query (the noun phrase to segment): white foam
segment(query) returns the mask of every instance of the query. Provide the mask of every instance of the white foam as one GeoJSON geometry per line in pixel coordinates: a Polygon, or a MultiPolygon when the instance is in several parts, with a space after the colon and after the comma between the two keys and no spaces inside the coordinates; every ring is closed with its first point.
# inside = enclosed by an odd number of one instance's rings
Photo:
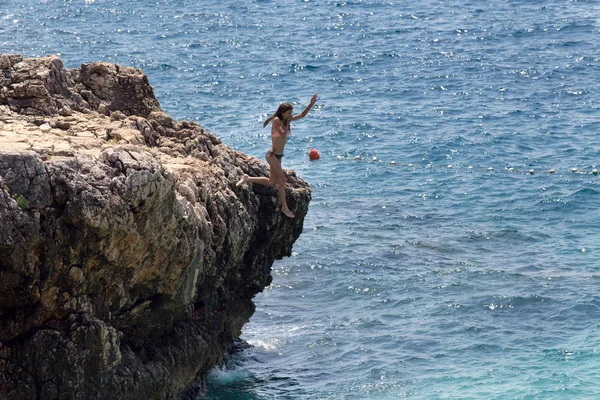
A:
{"type": "Polygon", "coordinates": [[[220,386],[229,386],[242,381],[248,377],[248,373],[246,370],[238,369],[232,370],[215,368],[209,375],[209,379],[216,384],[220,386]]]}
{"type": "Polygon", "coordinates": [[[278,346],[278,345],[277,341],[273,340],[274,341],[265,341],[257,339],[253,340],[249,340],[248,343],[255,347],[260,348],[264,350],[269,352],[273,352],[277,350],[278,346]]]}

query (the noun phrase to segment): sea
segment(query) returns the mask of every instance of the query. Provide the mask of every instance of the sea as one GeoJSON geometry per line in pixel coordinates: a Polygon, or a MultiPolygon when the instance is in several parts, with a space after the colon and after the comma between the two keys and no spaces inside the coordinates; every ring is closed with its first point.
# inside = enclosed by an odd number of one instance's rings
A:
{"type": "Polygon", "coordinates": [[[235,354],[209,375],[205,399],[600,399],[600,141],[600,2],[593,0],[196,0],[0,0],[0,53],[20,53],[29,58],[58,53],[68,69],[97,60],[143,68],[163,109],[178,120],[195,120],[231,147],[263,160],[270,145],[270,131],[261,124],[283,102],[290,102],[299,114],[316,92],[319,101],[304,119],[294,122],[282,163],[312,185],[312,201],[291,257],[274,262],[272,284],[255,297],[256,311],[240,337],[252,346],[235,354]],[[320,152],[319,161],[310,161],[307,154],[312,147],[320,152]]]}

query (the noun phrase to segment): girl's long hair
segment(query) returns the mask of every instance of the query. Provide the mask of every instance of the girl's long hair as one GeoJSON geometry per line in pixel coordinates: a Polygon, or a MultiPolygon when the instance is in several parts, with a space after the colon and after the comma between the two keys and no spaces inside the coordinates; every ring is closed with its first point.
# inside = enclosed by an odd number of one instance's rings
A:
{"type": "Polygon", "coordinates": [[[288,121],[284,121],[283,118],[284,113],[288,110],[293,109],[293,106],[289,103],[282,103],[280,105],[275,113],[265,120],[263,127],[265,127],[276,117],[278,117],[285,125],[288,121]]]}

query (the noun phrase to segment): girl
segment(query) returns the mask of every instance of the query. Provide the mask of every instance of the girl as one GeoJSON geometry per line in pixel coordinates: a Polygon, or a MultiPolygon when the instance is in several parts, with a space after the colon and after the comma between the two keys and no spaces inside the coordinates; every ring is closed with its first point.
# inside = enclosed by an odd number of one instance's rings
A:
{"type": "Polygon", "coordinates": [[[245,173],[242,178],[236,185],[239,186],[247,182],[256,183],[274,188],[277,184],[279,197],[282,205],[281,210],[287,217],[292,218],[296,216],[289,210],[285,196],[285,187],[286,179],[281,164],[281,160],[284,155],[283,152],[287,139],[291,132],[291,122],[305,117],[317,101],[317,94],[312,96],[310,103],[300,115],[292,116],[293,106],[288,103],[283,103],[278,107],[277,111],[264,122],[263,127],[265,127],[272,121],[271,135],[272,143],[271,147],[266,154],[266,160],[270,167],[270,178],[264,177],[250,177],[245,173]]]}

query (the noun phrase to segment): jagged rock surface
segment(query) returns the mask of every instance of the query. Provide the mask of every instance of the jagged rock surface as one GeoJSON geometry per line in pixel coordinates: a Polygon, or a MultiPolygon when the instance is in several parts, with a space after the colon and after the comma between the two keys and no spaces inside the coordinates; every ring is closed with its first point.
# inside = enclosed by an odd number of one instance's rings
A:
{"type": "Polygon", "coordinates": [[[0,60],[0,399],[159,399],[192,397],[207,372],[222,359],[225,349],[237,336],[254,311],[252,297],[271,282],[270,269],[274,260],[291,254],[291,246],[300,234],[311,196],[310,187],[288,170],[287,202],[297,217],[291,221],[280,213],[275,190],[252,186],[234,187],[241,174],[264,175],[268,172],[263,162],[225,147],[219,139],[193,122],[176,121],[162,111],[142,70],[98,62],[68,71],[57,56],[25,60],[21,55],[1,55],[0,60]]]}

